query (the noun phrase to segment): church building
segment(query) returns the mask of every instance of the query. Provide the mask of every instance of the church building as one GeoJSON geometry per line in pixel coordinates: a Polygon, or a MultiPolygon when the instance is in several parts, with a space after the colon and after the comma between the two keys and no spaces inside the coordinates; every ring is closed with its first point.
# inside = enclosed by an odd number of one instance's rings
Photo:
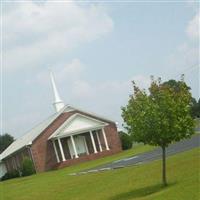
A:
{"type": "Polygon", "coordinates": [[[117,130],[116,123],[110,120],[95,114],[82,110],[70,105],[65,105],[61,99],[57,90],[53,75],[51,72],[51,81],[55,98],[53,105],[56,112],[48,118],[29,131],[23,136],[12,143],[0,156],[0,163],[3,164],[5,169],[9,172],[15,169],[19,169],[22,165],[22,162],[25,157],[29,157],[33,162],[36,172],[43,172],[48,170],[57,169],[83,162],[111,155],[121,151],[121,142],[117,130]]]}

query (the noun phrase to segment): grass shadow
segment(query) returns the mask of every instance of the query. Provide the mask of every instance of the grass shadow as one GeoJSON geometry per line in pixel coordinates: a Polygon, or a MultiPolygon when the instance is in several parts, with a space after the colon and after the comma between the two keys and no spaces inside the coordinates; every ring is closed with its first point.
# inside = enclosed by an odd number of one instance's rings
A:
{"type": "Polygon", "coordinates": [[[167,184],[169,185],[165,187],[161,184],[158,184],[154,185],[141,188],[129,191],[130,192],[126,192],[124,193],[118,194],[110,198],[109,200],[127,200],[137,198],[143,197],[162,191],[160,190],[164,190],[167,189],[173,185],[177,184],[175,183],[169,183],[171,184],[167,184]]]}

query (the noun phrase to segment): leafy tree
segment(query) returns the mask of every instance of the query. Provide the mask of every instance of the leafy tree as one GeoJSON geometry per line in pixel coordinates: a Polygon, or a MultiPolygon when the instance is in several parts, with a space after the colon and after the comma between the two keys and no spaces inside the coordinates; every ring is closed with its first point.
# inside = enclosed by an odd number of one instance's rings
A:
{"type": "Polygon", "coordinates": [[[122,116],[125,123],[125,127],[132,136],[134,141],[152,145],[159,146],[162,148],[162,169],[162,180],[164,185],[167,186],[166,173],[166,147],[171,143],[175,141],[179,141],[184,138],[189,138],[194,132],[194,122],[190,114],[190,110],[191,94],[188,88],[183,79],[179,83],[178,89],[174,87],[169,84],[165,84],[161,83],[161,79],[154,80],[152,76],[152,80],[148,93],[144,90],[139,89],[133,81],[134,93],[131,95],[127,105],[124,107],[122,107],[122,116]]]}
{"type": "MultiPolygon", "coordinates": [[[[196,100],[193,96],[191,99],[190,106],[191,104],[191,114],[193,118],[200,117],[200,98],[198,102],[196,100]]],[[[171,79],[171,80],[164,82],[163,85],[167,85],[173,88],[175,91],[179,91],[182,83],[180,82],[182,81],[178,81],[171,79]]],[[[186,87],[188,88],[188,90],[192,89],[185,83],[184,82],[185,86],[186,87]]]]}
{"type": "Polygon", "coordinates": [[[129,134],[125,133],[122,131],[119,132],[119,133],[122,145],[122,149],[125,150],[132,148],[133,142],[131,136],[129,134]]]}
{"type": "Polygon", "coordinates": [[[170,87],[174,89],[174,91],[179,91],[181,89],[181,85],[184,84],[184,85],[188,90],[192,89],[184,82],[184,83],[181,81],[177,81],[173,79],[171,79],[163,83],[162,84],[170,87]]]}
{"type": "Polygon", "coordinates": [[[10,135],[6,133],[2,135],[0,135],[0,153],[2,153],[14,140],[13,136],[10,135]]]}

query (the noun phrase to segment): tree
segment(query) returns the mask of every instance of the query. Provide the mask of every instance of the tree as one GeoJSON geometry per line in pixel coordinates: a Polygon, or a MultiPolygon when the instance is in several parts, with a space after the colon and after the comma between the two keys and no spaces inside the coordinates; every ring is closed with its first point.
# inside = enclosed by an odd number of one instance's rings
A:
{"type": "Polygon", "coordinates": [[[2,135],[0,135],[0,153],[2,153],[14,140],[13,136],[10,135],[6,133],[2,135]]]}
{"type": "Polygon", "coordinates": [[[190,103],[192,98],[189,89],[185,83],[183,79],[179,82],[179,88],[178,90],[174,87],[168,84],[162,84],[160,79],[154,80],[152,76],[152,81],[148,93],[144,90],[139,89],[133,81],[134,93],[131,95],[127,105],[124,107],[122,107],[122,116],[125,123],[125,127],[132,136],[134,141],[152,145],[159,146],[162,148],[162,180],[164,185],[167,186],[166,173],[166,147],[171,143],[175,141],[179,141],[184,138],[189,138],[194,132],[194,123],[193,119],[190,114],[191,110],[190,103]]]}
{"type": "Polygon", "coordinates": [[[184,84],[187,89],[190,90],[191,89],[184,81],[184,83],[181,81],[177,81],[173,79],[171,79],[161,84],[166,85],[172,88],[176,91],[179,91],[181,89],[181,85],[184,84]]]}
{"type": "MultiPolygon", "coordinates": [[[[196,100],[193,96],[191,99],[190,106],[191,104],[191,114],[193,118],[200,117],[200,98],[198,102],[196,100]]],[[[182,84],[181,81],[177,81],[172,79],[171,80],[164,82],[163,85],[167,85],[171,87],[176,91],[180,90],[181,84],[182,84]]],[[[185,86],[186,87],[188,88],[188,90],[192,89],[185,83],[184,82],[185,86]]]]}

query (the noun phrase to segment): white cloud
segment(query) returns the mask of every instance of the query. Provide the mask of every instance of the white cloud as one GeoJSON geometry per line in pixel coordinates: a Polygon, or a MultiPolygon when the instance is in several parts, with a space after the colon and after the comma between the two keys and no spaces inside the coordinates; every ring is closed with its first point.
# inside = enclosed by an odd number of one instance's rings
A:
{"type": "Polygon", "coordinates": [[[63,69],[62,66],[57,66],[57,70],[56,75],[57,76],[59,81],[61,82],[65,80],[69,81],[67,82],[78,79],[81,75],[83,72],[84,74],[85,67],[78,58],[74,58],[76,59],[73,59],[71,63],[64,65],[63,69]]]}
{"type": "Polygon", "coordinates": [[[95,84],[83,79],[80,79],[74,82],[71,87],[71,96],[70,98],[75,105],[86,108],[87,111],[87,109],[106,116],[109,117],[114,120],[118,120],[120,125],[122,123],[122,119],[120,118],[121,114],[121,106],[127,105],[126,104],[129,97],[129,96],[133,91],[132,85],[131,81],[134,80],[139,87],[147,89],[149,87],[150,81],[150,77],[148,77],[141,75],[137,75],[127,80],[122,81],[116,80],[109,80],[105,82],[95,83],[95,84]]]}
{"type": "MultiPolygon", "coordinates": [[[[130,94],[133,92],[132,83],[131,83],[133,79],[139,87],[147,89],[150,83],[150,77],[139,74],[129,78],[125,80],[108,80],[104,82],[91,81],[85,78],[86,70],[86,66],[80,60],[76,58],[69,63],[63,64],[55,67],[54,73],[57,85],[60,92],[60,96],[64,99],[66,104],[71,104],[78,107],[84,108],[87,110],[102,114],[108,117],[115,118],[115,115],[118,121],[121,114],[121,110],[120,108],[126,104],[130,94]]],[[[37,84],[44,83],[46,88],[50,84],[50,80],[48,72],[44,71],[39,73],[36,78],[37,84]]]]}
{"type": "Polygon", "coordinates": [[[185,41],[177,47],[174,51],[170,56],[167,64],[168,64],[166,69],[163,69],[163,73],[168,75],[167,77],[176,79],[180,79],[181,74],[185,74],[185,81],[191,86],[192,90],[192,94],[195,98],[199,99],[199,87],[197,87],[199,80],[198,73],[199,75],[199,31],[200,15],[198,10],[196,10],[197,6],[197,5],[189,2],[188,4],[193,10],[196,14],[189,20],[186,27],[185,28],[185,32],[187,37],[185,41]]]}
{"type": "Polygon", "coordinates": [[[94,89],[87,81],[81,80],[75,80],[72,85],[72,94],[76,99],[91,98],[92,95],[94,95],[94,89]]]}
{"type": "Polygon", "coordinates": [[[74,99],[80,99],[78,98],[84,99],[82,98],[89,99],[94,99],[98,102],[101,102],[105,100],[105,103],[112,104],[120,99],[125,98],[127,98],[132,91],[132,80],[134,80],[139,87],[147,89],[149,87],[150,83],[150,77],[148,77],[141,75],[137,75],[128,80],[120,81],[114,80],[93,84],[84,79],[75,80],[72,84],[72,94],[74,99]]]}
{"type": "Polygon", "coordinates": [[[190,38],[195,39],[199,39],[199,30],[200,26],[199,28],[200,20],[200,14],[198,13],[197,13],[188,24],[187,29],[186,27],[186,32],[190,38]]]}
{"type": "Polygon", "coordinates": [[[192,71],[190,70],[194,68],[192,67],[197,67],[199,64],[199,26],[200,14],[197,12],[187,24],[188,24],[185,28],[185,32],[187,36],[187,39],[175,49],[175,51],[170,55],[169,60],[168,67],[162,72],[166,72],[165,70],[171,71],[171,73],[174,77],[172,78],[178,78],[174,75],[180,76],[183,72],[186,76],[192,71]]]}
{"type": "Polygon", "coordinates": [[[18,3],[15,7],[8,12],[4,12],[3,24],[4,30],[3,40],[4,40],[4,54],[6,61],[6,68],[11,69],[17,69],[27,67],[33,67],[43,63],[47,63],[54,59],[54,60],[58,59],[69,51],[85,43],[87,43],[105,35],[111,31],[113,27],[113,22],[109,15],[106,12],[103,7],[91,4],[83,7],[73,1],[67,2],[59,2],[45,1],[43,5],[38,5],[30,1],[28,2],[18,3]]]}
{"type": "Polygon", "coordinates": [[[151,82],[150,77],[149,77],[142,75],[137,75],[133,77],[132,80],[136,83],[139,88],[144,89],[148,89],[150,85],[151,82]]]}

